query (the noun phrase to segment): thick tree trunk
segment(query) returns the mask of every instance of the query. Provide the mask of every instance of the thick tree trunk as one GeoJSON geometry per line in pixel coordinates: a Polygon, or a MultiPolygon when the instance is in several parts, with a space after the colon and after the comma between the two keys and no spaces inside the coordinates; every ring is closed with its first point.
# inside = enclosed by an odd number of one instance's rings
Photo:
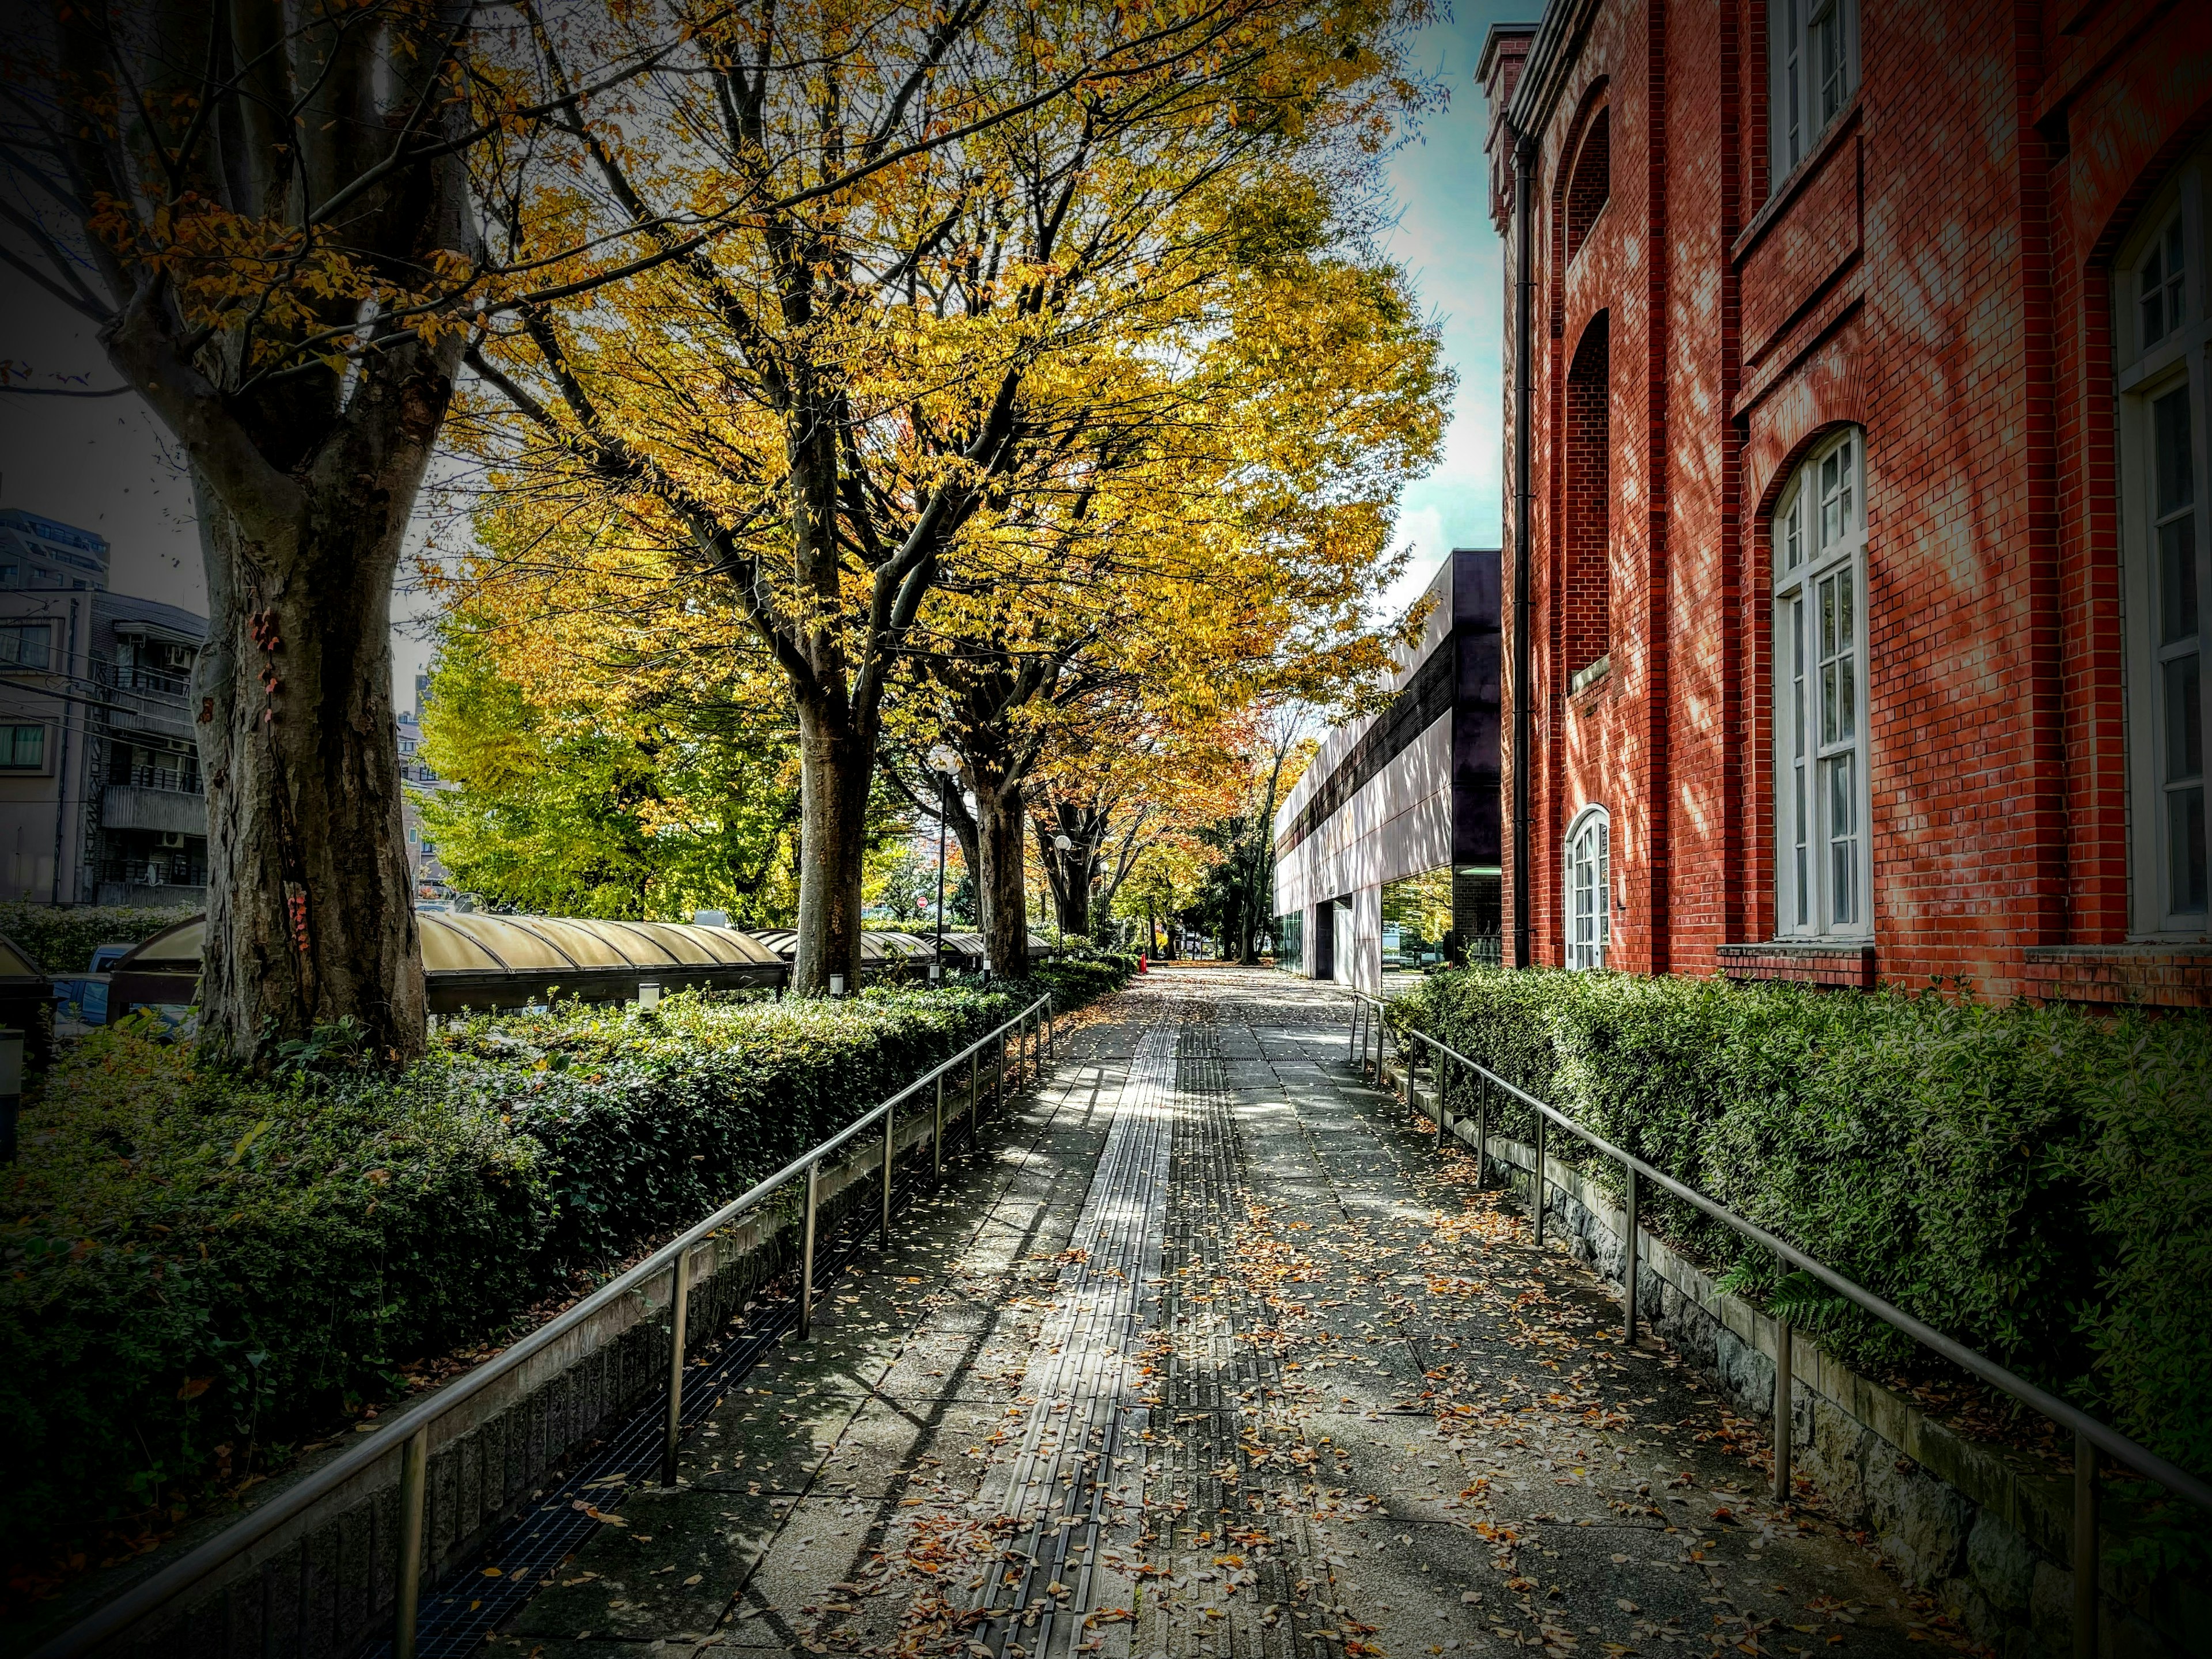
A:
{"type": "Polygon", "coordinates": [[[866,812],[876,748],[876,734],[860,726],[838,700],[801,696],[798,700],[801,769],[800,884],[797,951],[790,987],[797,995],[821,995],[830,991],[831,976],[842,976],[847,993],[858,990],[866,812]]]}
{"type": "Polygon", "coordinates": [[[1059,927],[1064,934],[1088,938],[1091,933],[1091,890],[1100,873],[1100,842],[1105,825],[1103,813],[1062,806],[1038,814],[1036,823],[1040,860],[1047,873],[1059,927]],[[1055,837],[1065,836],[1071,844],[1064,853],[1054,845],[1055,837]]]}
{"type": "Polygon", "coordinates": [[[255,1061],[270,1036],[355,1021],[369,1053],[399,1062],[419,1056],[427,1041],[423,981],[402,821],[403,799],[391,689],[390,592],[418,472],[401,456],[398,479],[368,473],[307,483],[306,519],[283,549],[253,538],[207,489],[198,491],[210,587],[210,637],[195,668],[193,699],[208,804],[210,908],[202,991],[204,1041],[238,1060],[255,1061]]]}
{"type": "Polygon", "coordinates": [[[975,777],[975,788],[980,860],[977,886],[987,952],[994,972],[1016,978],[1028,974],[1030,964],[1024,859],[1027,812],[1021,784],[983,776],[975,777]]]}

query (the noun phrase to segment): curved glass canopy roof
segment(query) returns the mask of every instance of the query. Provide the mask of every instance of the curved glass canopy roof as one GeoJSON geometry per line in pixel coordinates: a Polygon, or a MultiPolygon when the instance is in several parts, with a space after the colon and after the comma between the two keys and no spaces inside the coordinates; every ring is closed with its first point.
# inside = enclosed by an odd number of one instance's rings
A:
{"type": "Polygon", "coordinates": [[[45,977],[29,955],[4,936],[0,936],[0,979],[45,977]]]}
{"type": "MultiPolygon", "coordinates": [[[[656,969],[778,967],[780,957],[748,934],[690,924],[422,912],[417,917],[425,974],[623,970],[649,974],[656,969]]],[[[188,967],[196,970],[204,948],[205,918],[194,918],[146,939],[115,964],[118,972],[188,967]]]]}

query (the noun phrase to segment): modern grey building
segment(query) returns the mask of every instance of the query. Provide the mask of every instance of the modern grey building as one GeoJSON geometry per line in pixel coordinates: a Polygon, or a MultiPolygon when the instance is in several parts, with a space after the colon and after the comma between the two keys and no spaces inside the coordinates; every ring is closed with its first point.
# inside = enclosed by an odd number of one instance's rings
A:
{"type": "Polygon", "coordinates": [[[1309,976],[1379,990],[1387,973],[1415,971],[1443,960],[1498,960],[1500,921],[1500,556],[1496,550],[1454,550],[1425,594],[1431,605],[1422,637],[1392,679],[1393,699],[1382,711],[1333,731],[1277,813],[1273,827],[1278,963],[1309,976]]]}
{"type": "Polygon", "coordinates": [[[205,635],[205,619],[175,606],[107,592],[108,544],[94,534],[12,509],[0,513],[0,897],[46,902],[167,905],[204,902],[207,818],[187,696],[191,665],[205,635]]]}

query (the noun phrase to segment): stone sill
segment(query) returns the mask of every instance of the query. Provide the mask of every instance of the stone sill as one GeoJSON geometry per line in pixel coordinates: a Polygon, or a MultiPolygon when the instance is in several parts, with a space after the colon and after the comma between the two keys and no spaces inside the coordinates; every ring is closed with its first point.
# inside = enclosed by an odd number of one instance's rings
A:
{"type": "Polygon", "coordinates": [[[1609,653],[1595,659],[1570,677],[1569,696],[1574,696],[1604,678],[1610,673],[1612,665],[1609,653]]]}
{"type": "Polygon", "coordinates": [[[2212,944],[2178,939],[2172,942],[2142,941],[2112,945],[2032,946],[2025,951],[2024,977],[2031,989],[2045,999],[2115,1006],[2130,1004],[2182,1009],[2212,1009],[2212,944]]]}
{"type": "Polygon", "coordinates": [[[1728,979],[1789,981],[1838,988],[1872,990],[1876,983],[1877,955],[1874,945],[1863,943],[1777,940],[1770,942],[1723,945],[1717,952],[1720,973],[1728,979]]]}

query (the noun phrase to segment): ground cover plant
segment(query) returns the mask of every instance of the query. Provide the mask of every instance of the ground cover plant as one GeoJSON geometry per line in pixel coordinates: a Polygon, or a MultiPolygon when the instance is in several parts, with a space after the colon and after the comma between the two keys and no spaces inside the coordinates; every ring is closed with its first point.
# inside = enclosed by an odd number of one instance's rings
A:
{"type": "Polygon", "coordinates": [[[739,1193],[932,1064],[966,1046],[1049,987],[1064,1009],[1125,981],[1133,964],[1083,958],[1041,969],[1036,983],[873,989],[842,1001],[669,996],[655,1009],[581,1004],[447,1022],[422,1060],[397,1074],[360,1067],[346,1031],[294,1047],[284,1074],[250,1079],[130,1021],[69,1046],[24,1108],[21,1156],[0,1189],[0,1429],[16,1501],[0,1513],[0,1548],[33,1581],[86,1544],[161,1531],[196,1499],[270,1467],[299,1443],[403,1391],[412,1364],[490,1337],[580,1269],[596,1271],[739,1193]]]}
{"type": "MultiPolygon", "coordinates": [[[[2198,1015],[2096,1014],[2063,1006],[1990,1006],[1950,988],[1865,994],[1620,974],[1476,969],[1436,977],[1391,1010],[1630,1152],[1727,1204],[1939,1329],[2075,1401],[2184,1467],[2212,1474],[2212,1187],[2203,1172],[2212,1134],[2212,1024],[2198,1015]]],[[[1850,1362],[1879,1370],[1922,1363],[1908,1340],[1676,1201],[1647,1197],[1656,1224],[1850,1362]]],[[[1611,1162],[1557,1134],[1551,1146],[1611,1188],[1619,1183],[1611,1162]]],[[[1527,1138],[1526,1109],[1506,1109],[1504,1131],[1527,1138]]]]}

